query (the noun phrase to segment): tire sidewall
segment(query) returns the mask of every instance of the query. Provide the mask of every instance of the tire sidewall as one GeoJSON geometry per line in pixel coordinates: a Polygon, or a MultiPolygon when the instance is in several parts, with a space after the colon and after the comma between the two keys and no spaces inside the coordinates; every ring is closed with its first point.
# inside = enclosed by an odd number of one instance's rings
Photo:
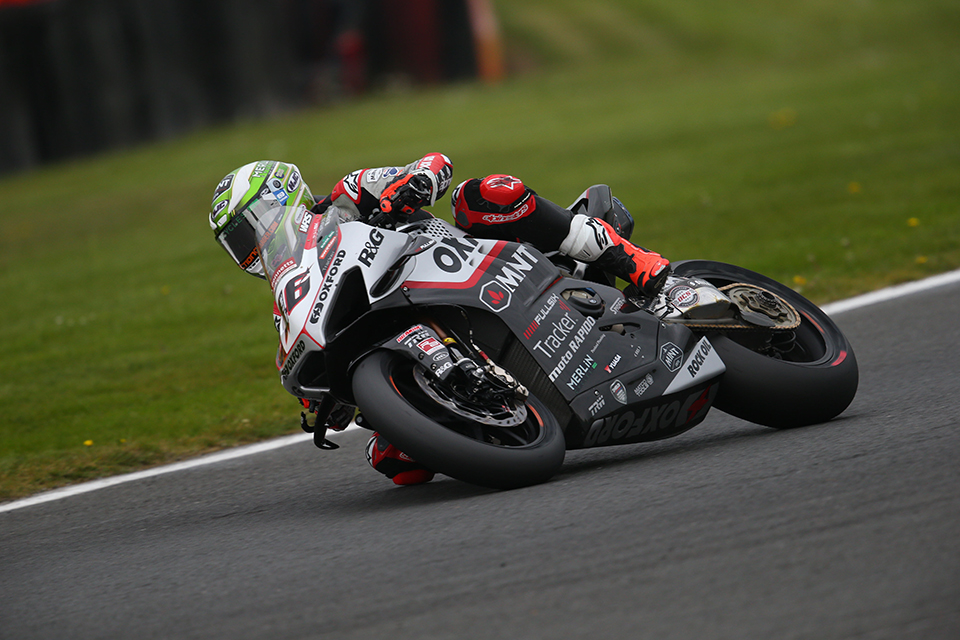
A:
{"type": "Polygon", "coordinates": [[[710,334],[710,340],[727,367],[715,404],[721,410],[746,420],[771,427],[786,428],[810,425],[830,420],[847,408],[856,393],[859,378],[857,362],[851,345],[832,319],[814,304],[800,294],[770,278],[740,267],[706,260],[691,260],[674,264],[674,274],[687,277],[717,277],[764,287],[787,300],[800,313],[807,330],[815,330],[823,341],[825,349],[823,355],[813,362],[793,362],[775,359],[755,352],[719,333],[710,334]]]}
{"type": "Polygon", "coordinates": [[[469,483],[499,489],[508,489],[545,482],[562,467],[565,451],[565,439],[556,419],[536,397],[530,396],[526,404],[539,416],[542,426],[539,438],[525,447],[504,447],[477,441],[447,428],[424,415],[402,396],[392,380],[398,363],[402,362],[402,356],[379,349],[364,358],[353,371],[353,388],[357,405],[371,425],[402,451],[430,469],[469,483]]]}

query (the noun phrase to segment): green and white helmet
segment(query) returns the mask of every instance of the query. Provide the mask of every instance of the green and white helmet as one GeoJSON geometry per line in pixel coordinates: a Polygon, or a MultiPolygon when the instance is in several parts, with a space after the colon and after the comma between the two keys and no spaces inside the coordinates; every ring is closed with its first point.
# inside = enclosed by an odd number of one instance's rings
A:
{"type": "Polygon", "coordinates": [[[224,177],[217,186],[213,197],[209,222],[215,234],[216,239],[238,265],[247,272],[263,278],[264,273],[257,248],[255,226],[243,213],[253,203],[262,200],[274,200],[277,206],[304,204],[309,210],[315,203],[311,191],[304,181],[296,165],[275,161],[259,161],[242,166],[224,177]]]}

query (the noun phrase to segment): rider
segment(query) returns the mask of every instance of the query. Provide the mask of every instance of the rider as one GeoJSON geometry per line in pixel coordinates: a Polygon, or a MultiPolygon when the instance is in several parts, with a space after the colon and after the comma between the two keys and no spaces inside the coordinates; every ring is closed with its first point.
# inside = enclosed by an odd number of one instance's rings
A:
{"type": "MultiPolygon", "coordinates": [[[[329,196],[315,199],[295,164],[265,160],[244,165],[226,176],[215,189],[209,221],[217,240],[241,268],[263,279],[264,273],[258,254],[254,229],[242,214],[245,208],[259,199],[275,199],[281,204],[305,205],[314,214],[322,214],[332,204],[365,221],[383,212],[399,220],[430,216],[421,208],[432,205],[449,190],[453,172],[452,163],[444,154],[431,153],[406,166],[365,169],[352,172],[337,182],[329,196]]],[[[614,198],[616,215],[606,220],[567,210],[539,195],[516,177],[499,174],[465,181],[453,190],[451,204],[456,225],[471,234],[485,238],[526,241],[545,253],[553,251],[596,266],[637,286],[641,293],[649,297],[659,292],[670,270],[668,259],[631,243],[615,231],[632,228],[633,221],[626,209],[614,198]]],[[[429,481],[434,475],[375,433],[365,449],[370,464],[399,484],[417,484],[429,481]]],[[[279,311],[275,308],[275,322],[278,326],[279,311]]]]}

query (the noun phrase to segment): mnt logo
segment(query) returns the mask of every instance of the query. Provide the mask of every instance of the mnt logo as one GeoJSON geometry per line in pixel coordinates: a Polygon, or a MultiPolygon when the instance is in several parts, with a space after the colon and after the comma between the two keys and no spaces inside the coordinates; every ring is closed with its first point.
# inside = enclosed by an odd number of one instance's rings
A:
{"type": "Polygon", "coordinates": [[[509,306],[512,297],[511,292],[500,283],[495,280],[493,280],[486,283],[481,290],[480,299],[485,305],[493,311],[498,313],[509,306]]]}
{"type": "Polygon", "coordinates": [[[537,263],[539,259],[524,246],[520,245],[512,257],[502,262],[498,272],[494,272],[494,278],[483,285],[480,292],[480,300],[493,311],[498,313],[509,306],[513,292],[517,289],[537,263]]]}

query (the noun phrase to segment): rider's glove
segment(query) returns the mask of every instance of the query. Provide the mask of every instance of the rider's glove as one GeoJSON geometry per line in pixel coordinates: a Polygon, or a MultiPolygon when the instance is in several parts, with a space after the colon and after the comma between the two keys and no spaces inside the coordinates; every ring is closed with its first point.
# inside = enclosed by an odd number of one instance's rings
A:
{"type": "Polygon", "coordinates": [[[421,173],[409,173],[400,177],[386,187],[380,198],[380,208],[383,213],[398,215],[410,215],[417,209],[431,203],[433,185],[428,177],[421,173]]]}

